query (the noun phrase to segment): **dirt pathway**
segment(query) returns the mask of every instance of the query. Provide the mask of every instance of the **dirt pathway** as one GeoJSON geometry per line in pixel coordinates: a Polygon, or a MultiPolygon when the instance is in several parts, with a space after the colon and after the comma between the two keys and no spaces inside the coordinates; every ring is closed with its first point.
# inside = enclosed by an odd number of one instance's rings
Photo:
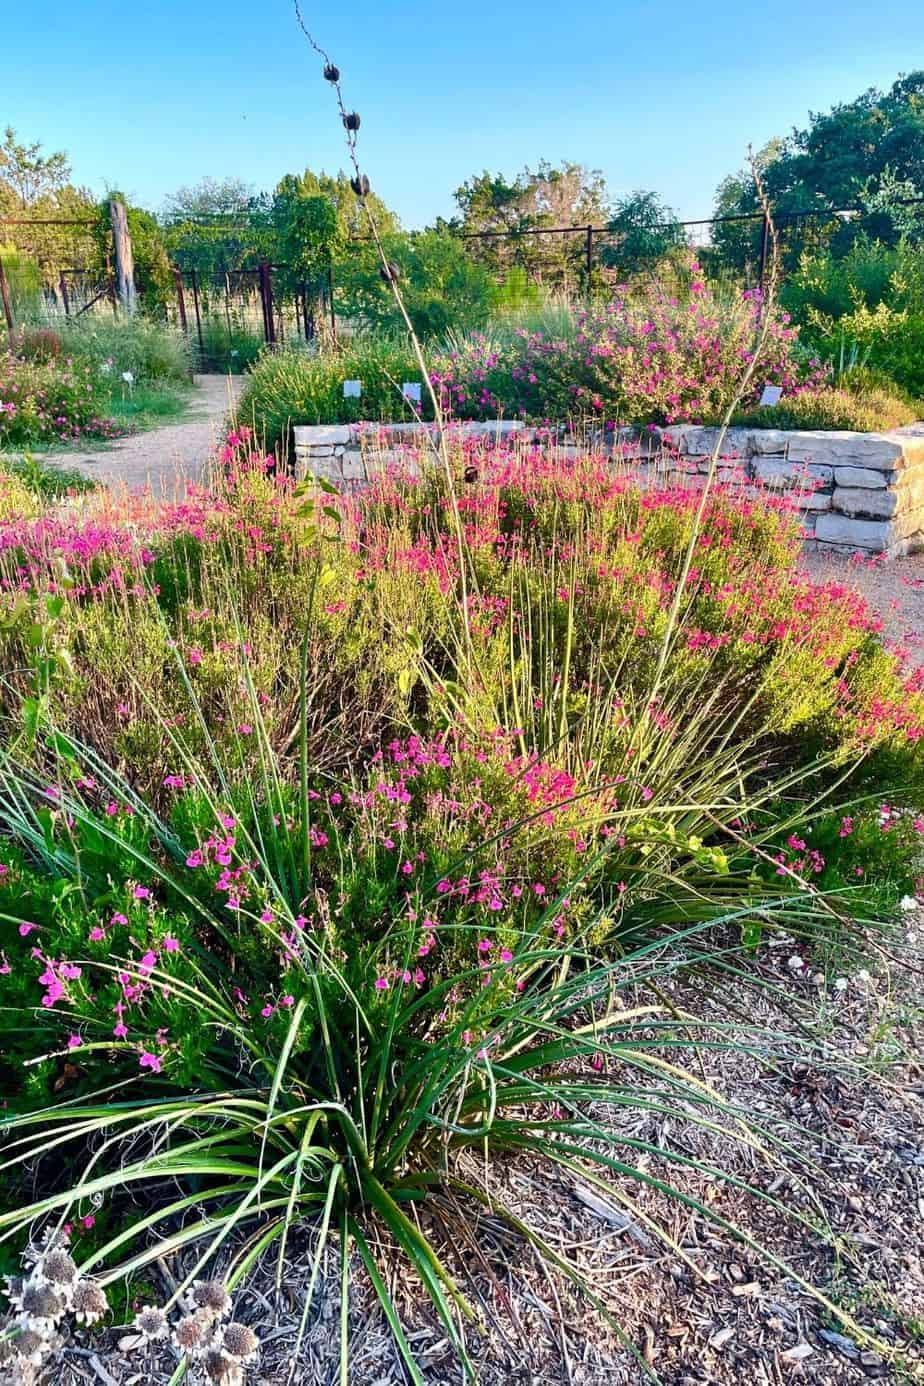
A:
{"type": "Polygon", "coordinates": [[[807,552],[802,556],[801,565],[814,581],[840,583],[861,593],[882,619],[884,640],[892,647],[901,646],[906,650],[909,663],[917,666],[924,665],[924,554],[887,560],[865,560],[840,554],[826,555],[807,552]]]}
{"type": "Polygon", "coordinates": [[[174,495],[186,481],[196,482],[202,478],[209,453],[220,434],[225,419],[242,386],[242,376],[199,375],[194,378],[194,394],[188,412],[180,422],[127,436],[99,451],[69,452],[46,458],[50,464],[76,468],[95,480],[107,484],[123,484],[131,491],[142,490],[149,485],[155,494],[174,495]]]}

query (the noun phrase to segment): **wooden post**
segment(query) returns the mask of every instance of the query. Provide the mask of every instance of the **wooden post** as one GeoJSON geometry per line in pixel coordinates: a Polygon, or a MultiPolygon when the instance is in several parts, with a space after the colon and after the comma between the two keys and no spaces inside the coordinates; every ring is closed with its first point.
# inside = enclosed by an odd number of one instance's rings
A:
{"type": "Polygon", "coordinates": [[[14,332],[14,326],[10,299],[8,285],[2,261],[0,258],[0,298],[2,298],[3,310],[11,345],[14,332]]]}
{"type": "Polygon", "coordinates": [[[182,331],[188,336],[188,323],[186,309],[184,288],[182,271],[177,267],[173,267],[173,271],[174,282],[176,290],[179,318],[182,331]]]}
{"type": "Polygon", "coordinates": [[[134,280],[134,267],[132,247],[129,234],[125,204],[114,197],[110,202],[110,216],[112,228],[115,259],[118,297],[123,310],[130,314],[134,313],[137,301],[134,280]]]}
{"type": "Polygon", "coordinates": [[[200,352],[200,359],[204,359],[204,344],[199,302],[198,283],[197,272],[194,267],[191,271],[191,279],[198,339],[200,352]]]}
{"type": "Polygon", "coordinates": [[[272,344],[276,341],[273,317],[272,290],[269,262],[262,260],[259,266],[259,283],[263,314],[265,342],[272,344]]]}
{"type": "Polygon", "coordinates": [[[62,271],[60,275],[60,291],[63,302],[65,317],[69,317],[69,301],[67,289],[65,273],[62,271]]]}

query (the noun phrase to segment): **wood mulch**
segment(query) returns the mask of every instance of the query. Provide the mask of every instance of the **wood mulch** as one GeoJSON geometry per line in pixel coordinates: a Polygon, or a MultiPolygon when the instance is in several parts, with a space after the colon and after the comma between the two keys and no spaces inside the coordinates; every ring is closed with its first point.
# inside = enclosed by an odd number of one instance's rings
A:
{"type": "MultiPolygon", "coordinates": [[[[620,1135],[648,1141],[665,1154],[640,1161],[649,1176],[669,1182],[787,1264],[775,1265],[720,1224],[652,1187],[612,1177],[611,1193],[570,1183],[529,1159],[505,1159],[486,1169],[467,1156],[469,1179],[486,1179],[496,1199],[525,1219],[594,1286],[619,1328],[610,1327],[559,1272],[550,1270],[500,1219],[474,1207],[445,1209],[425,1226],[459,1269],[482,1320],[468,1335],[469,1354],[483,1386],[643,1386],[649,1369],[664,1386],[719,1386],[924,1381],[924,991],[924,913],[906,913],[888,955],[840,974],[793,968],[794,948],[783,940],[764,947],[752,966],[755,986],[720,997],[702,981],[677,981],[672,1003],[701,1020],[735,1020],[749,1028],[753,1051],[720,1047],[702,1050],[704,1066],[674,1049],[670,1056],[766,1128],[783,1133],[790,1149],[768,1153],[742,1137],[732,1120],[721,1130],[632,1108],[618,1118],[620,1135]],[[669,1154],[718,1168],[741,1183],[732,1186],[693,1165],[678,1165],[669,1154]],[[863,1330],[846,1327],[805,1286],[814,1286],[863,1330]]],[[[335,1248],[329,1248],[298,1360],[292,1358],[313,1258],[311,1232],[292,1240],[279,1296],[272,1256],[237,1295],[235,1314],[256,1328],[262,1343],[259,1361],[246,1377],[251,1386],[331,1386],[338,1381],[340,1314],[335,1248]]],[[[177,1362],[167,1349],[157,1362],[119,1352],[117,1330],[74,1339],[48,1379],[57,1385],[152,1386],[167,1382],[177,1362]]],[[[394,1249],[379,1241],[378,1255],[428,1386],[462,1382],[445,1330],[394,1249]]],[[[366,1276],[358,1267],[350,1297],[351,1380],[366,1386],[404,1386],[408,1379],[366,1276]]],[[[165,1299],[183,1265],[162,1266],[165,1299]]]]}

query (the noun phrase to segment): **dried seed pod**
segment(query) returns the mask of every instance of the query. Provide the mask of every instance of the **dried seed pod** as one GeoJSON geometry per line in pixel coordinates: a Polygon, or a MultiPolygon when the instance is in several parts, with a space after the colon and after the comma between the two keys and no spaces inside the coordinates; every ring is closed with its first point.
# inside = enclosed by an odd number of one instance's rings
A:
{"type": "Polygon", "coordinates": [[[55,1248],[47,1253],[41,1260],[41,1269],[45,1278],[57,1285],[64,1286],[71,1286],[76,1282],[78,1275],[77,1266],[68,1252],[62,1248],[55,1248]]]}
{"type": "Polygon", "coordinates": [[[107,1296],[101,1286],[94,1280],[87,1279],[78,1281],[73,1294],[72,1308],[77,1321],[92,1325],[108,1312],[107,1296]]]}
{"type": "Polygon", "coordinates": [[[323,75],[326,80],[331,83],[338,83],[340,76],[339,70],[333,63],[329,63],[324,66],[323,75]]]}
{"type": "Polygon", "coordinates": [[[173,1342],[185,1354],[192,1356],[201,1355],[211,1346],[214,1336],[216,1321],[214,1315],[205,1309],[200,1309],[178,1321],[173,1333],[173,1342]]]}
{"type": "Polygon", "coordinates": [[[360,128],[361,122],[360,115],[356,112],[350,112],[343,115],[343,124],[348,131],[355,132],[360,128]]]}
{"type": "Polygon", "coordinates": [[[136,1315],[133,1326],[141,1336],[142,1340],[147,1343],[157,1341],[167,1336],[169,1326],[167,1317],[163,1310],[156,1306],[147,1306],[136,1315]]]}
{"type": "Polygon", "coordinates": [[[350,185],[356,196],[364,198],[370,194],[370,182],[368,177],[364,174],[359,175],[350,179],[350,185]]]}
{"type": "Polygon", "coordinates": [[[479,473],[477,467],[470,464],[465,467],[463,474],[463,478],[466,483],[473,484],[478,481],[479,473]]]}
{"type": "Polygon", "coordinates": [[[379,271],[380,277],[387,283],[397,283],[401,276],[400,267],[394,262],[387,262],[387,264],[382,266],[379,271]]]}
{"type": "Polygon", "coordinates": [[[220,1318],[224,1318],[230,1313],[232,1305],[230,1295],[222,1282],[217,1280],[196,1280],[186,1296],[190,1310],[203,1309],[220,1318]]]}
{"type": "Polygon", "coordinates": [[[233,1360],[242,1364],[251,1361],[256,1355],[259,1345],[259,1341],[256,1334],[247,1325],[234,1321],[225,1326],[222,1339],[222,1350],[233,1360]]]}

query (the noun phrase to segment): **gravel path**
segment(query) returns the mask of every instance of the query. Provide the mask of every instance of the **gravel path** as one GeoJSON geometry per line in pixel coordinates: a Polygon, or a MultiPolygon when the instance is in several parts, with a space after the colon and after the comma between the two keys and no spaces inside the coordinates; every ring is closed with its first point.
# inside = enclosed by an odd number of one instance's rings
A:
{"type": "Polygon", "coordinates": [[[78,469],[95,480],[107,484],[121,484],[131,491],[143,490],[149,485],[155,494],[173,495],[187,482],[202,479],[207,458],[219,435],[226,417],[241,389],[242,376],[199,375],[194,378],[194,393],[189,410],[181,422],[127,436],[99,451],[70,452],[46,458],[49,463],[78,469]]]}
{"type": "Polygon", "coordinates": [[[909,664],[924,665],[924,554],[889,560],[866,560],[841,554],[824,555],[808,552],[803,555],[802,565],[814,581],[841,583],[861,593],[883,620],[885,639],[890,646],[901,646],[906,650],[909,664]]]}

